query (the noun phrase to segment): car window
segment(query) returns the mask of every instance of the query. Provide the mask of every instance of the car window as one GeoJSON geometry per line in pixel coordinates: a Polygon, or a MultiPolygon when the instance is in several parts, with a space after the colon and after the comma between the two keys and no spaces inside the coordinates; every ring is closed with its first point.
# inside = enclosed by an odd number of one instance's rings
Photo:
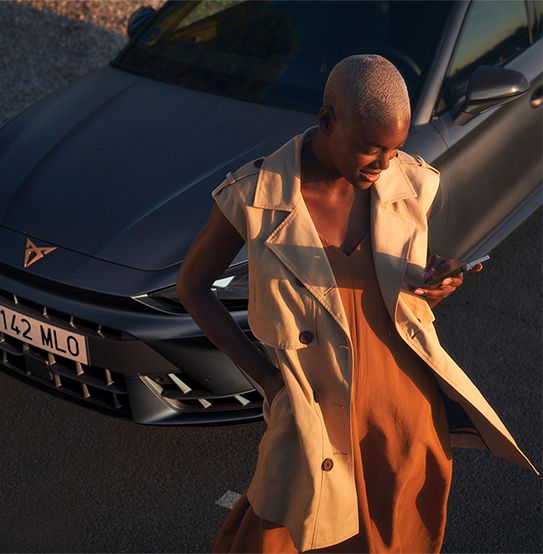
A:
{"type": "Polygon", "coordinates": [[[534,14],[533,37],[534,41],[542,38],[543,32],[543,0],[534,0],[534,14]]]}
{"type": "Polygon", "coordinates": [[[522,52],[530,45],[530,39],[527,8],[524,0],[473,0],[468,11],[457,45],[447,72],[437,109],[437,114],[450,107],[460,98],[465,95],[470,74],[478,65],[503,66],[522,52]]]}
{"type": "Polygon", "coordinates": [[[150,78],[181,86],[264,104],[278,106],[315,113],[320,108],[324,84],[331,69],[340,59],[355,53],[379,53],[396,65],[406,80],[412,103],[416,100],[453,2],[443,1],[400,2],[383,0],[374,2],[248,1],[217,0],[212,2],[171,2],[166,4],[154,20],[111,64],[117,67],[150,78]]]}

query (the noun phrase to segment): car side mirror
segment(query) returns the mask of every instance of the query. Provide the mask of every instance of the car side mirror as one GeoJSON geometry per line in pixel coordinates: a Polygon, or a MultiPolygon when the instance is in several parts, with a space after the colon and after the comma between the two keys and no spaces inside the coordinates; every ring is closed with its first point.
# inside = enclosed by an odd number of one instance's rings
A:
{"type": "Polygon", "coordinates": [[[152,18],[156,15],[156,11],[154,8],[147,6],[142,6],[139,8],[130,15],[127,25],[126,30],[128,37],[131,38],[152,18]]]}
{"type": "Polygon", "coordinates": [[[523,74],[517,71],[501,67],[483,65],[476,68],[471,74],[467,86],[466,97],[452,113],[454,124],[463,125],[481,113],[492,107],[512,101],[526,92],[529,88],[529,82],[523,74]]]}

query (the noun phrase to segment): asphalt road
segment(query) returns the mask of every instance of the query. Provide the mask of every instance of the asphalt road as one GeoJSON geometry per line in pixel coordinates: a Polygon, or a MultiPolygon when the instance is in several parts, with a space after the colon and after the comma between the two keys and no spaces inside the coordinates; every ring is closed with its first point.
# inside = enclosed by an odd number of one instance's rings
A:
{"type": "MultiPolygon", "coordinates": [[[[239,494],[247,487],[255,465],[259,440],[264,430],[264,422],[227,427],[183,428],[146,427],[104,416],[53,397],[0,373],[0,441],[0,552],[210,552],[213,537],[229,510],[217,503],[229,490],[239,494]]],[[[542,209],[537,211],[491,254],[492,258],[481,273],[466,276],[463,286],[435,309],[435,324],[443,346],[466,371],[493,406],[527,455],[541,470],[542,313],[541,298],[542,272],[542,209]]],[[[541,481],[529,471],[481,450],[454,449],[453,479],[443,552],[541,552],[541,481]]],[[[0,40],[16,46],[0,62],[0,123],[46,93],[86,73],[106,61],[124,40],[101,27],[36,11],[18,3],[0,2],[0,40]]],[[[112,4],[86,2],[83,15],[112,4]]],[[[78,17],[75,4],[62,3],[78,17]]],[[[132,2],[126,14],[144,2],[132,2]]]]}

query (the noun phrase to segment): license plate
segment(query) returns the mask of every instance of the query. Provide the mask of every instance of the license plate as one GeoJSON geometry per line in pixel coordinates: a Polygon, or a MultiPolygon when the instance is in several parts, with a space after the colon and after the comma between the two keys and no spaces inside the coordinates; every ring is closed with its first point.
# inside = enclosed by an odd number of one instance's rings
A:
{"type": "Polygon", "coordinates": [[[27,343],[55,354],[88,365],[88,351],[87,340],[85,336],[42,321],[16,311],[0,303],[0,331],[27,343]]]}

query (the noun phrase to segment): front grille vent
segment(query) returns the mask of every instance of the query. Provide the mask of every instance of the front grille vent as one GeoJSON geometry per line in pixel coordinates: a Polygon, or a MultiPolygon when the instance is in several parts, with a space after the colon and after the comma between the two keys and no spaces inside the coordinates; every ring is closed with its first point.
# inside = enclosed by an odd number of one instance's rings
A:
{"type": "Polygon", "coordinates": [[[155,373],[148,375],[144,375],[147,384],[161,396],[166,399],[181,411],[194,413],[198,412],[202,413],[234,411],[238,412],[242,409],[253,410],[262,406],[262,397],[258,391],[251,387],[244,391],[240,391],[235,394],[215,394],[200,385],[188,375],[179,373],[155,373]]]}
{"type": "Polygon", "coordinates": [[[0,289],[0,302],[16,310],[22,308],[30,315],[38,318],[43,317],[47,318],[52,324],[59,323],[63,325],[68,325],[77,330],[87,334],[92,334],[98,337],[116,340],[133,340],[133,337],[122,331],[106,326],[92,322],[82,318],[73,316],[22,297],[13,293],[0,289]]]}
{"type": "MultiPolygon", "coordinates": [[[[0,368],[8,373],[12,372],[68,396],[91,407],[112,412],[122,417],[130,418],[131,414],[125,378],[122,373],[91,365],[83,364],[27,343],[0,331],[0,368]]],[[[130,336],[119,330],[97,324],[47,307],[0,289],[0,302],[16,310],[23,309],[28,315],[47,319],[53,324],[58,323],[70,326],[83,333],[94,335],[98,338],[105,338],[119,340],[130,336]]]]}

